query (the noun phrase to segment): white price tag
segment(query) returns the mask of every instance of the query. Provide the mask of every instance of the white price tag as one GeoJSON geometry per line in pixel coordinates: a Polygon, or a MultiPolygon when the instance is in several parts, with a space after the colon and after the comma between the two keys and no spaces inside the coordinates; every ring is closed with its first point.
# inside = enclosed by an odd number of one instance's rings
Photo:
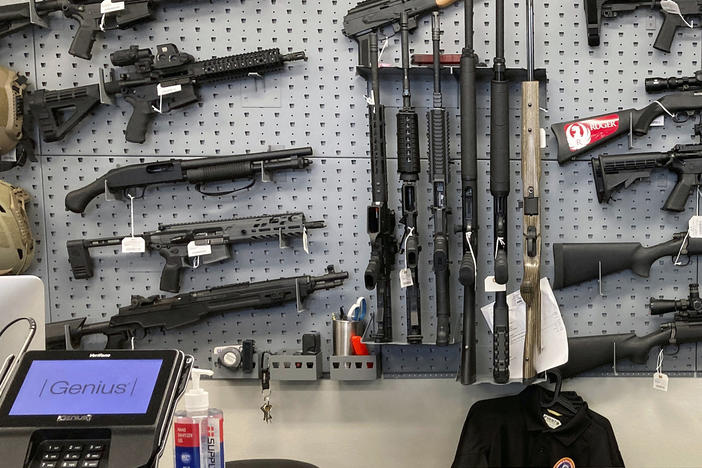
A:
{"type": "Polygon", "coordinates": [[[158,96],[162,96],[171,94],[179,92],[182,90],[182,85],[164,86],[166,87],[163,86],[159,83],[157,86],[157,94],[158,96]]]}
{"type": "Polygon", "coordinates": [[[17,160],[16,148],[14,148],[7,153],[0,155],[0,161],[7,162],[16,162],[17,160]]]}
{"type": "Polygon", "coordinates": [[[665,126],[665,115],[660,115],[652,121],[650,126],[653,127],[660,127],[665,126]]]}
{"type": "Polygon", "coordinates": [[[197,257],[211,254],[212,250],[211,245],[207,244],[201,245],[197,245],[194,240],[187,244],[188,256],[191,257],[197,257]]]}
{"type": "Polygon", "coordinates": [[[309,245],[309,241],[306,227],[303,227],[302,238],[304,251],[308,254],[310,253],[309,245]]]}
{"type": "Polygon", "coordinates": [[[697,215],[690,218],[688,226],[689,226],[688,233],[691,238],[702,238],[702,216],[697,216],[697,215]]]}
{"type": "Polygon", "coordinates": [[[101,4],[100,10],[102,15],[115,12],[120,11],[125,9],[125,1],[119,2],[113,2],[110,0],[103,0],[101,4]]]}
{"type": "Polygon", "coordinates": [[[662,373],[656,372],[653,376],[653,388],[660,391],[667,392],[669,379],[667,375],[662,373]]]}
{"type": "Polygon", "coordinates": [[[403,289],[414,285],[411,270],[408,268],[404,268],[400,270],[399,277],[400,281],[400,285],[403,289]]]}
{"type": "Polygon", "coordinates": [[[506,291],[506,285],[502,285],[497,283],[494,276],[487,276],[484,281],[484,286],[485,292],[499,292],[506,291]]]}
{"type": "Polygon", "coordinates": [[[545,149],[547,146],[547,136],[546,131],[544,128],[540,128],[540,147],[541,149],[545,149]]]}
{"type": "Polygon", "coordinates": [[[122,240],[122,253],[144,253],[146,250],[146,246],[144,238],[140,237],[127,237],[122,240]]]}

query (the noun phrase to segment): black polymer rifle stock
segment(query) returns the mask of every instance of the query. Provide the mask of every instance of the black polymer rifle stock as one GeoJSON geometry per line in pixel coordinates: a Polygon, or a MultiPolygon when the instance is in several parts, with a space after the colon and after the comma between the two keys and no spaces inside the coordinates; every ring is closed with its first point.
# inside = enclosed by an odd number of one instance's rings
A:
{"type": "Polygon", "coordinates": [[[312,155],[312,147],[228,156],[217,156],[184,160],[176,159],[124,166],[113,169],[86,186],[69,192],[65,199],[66,210],[82,214],[92,200],[107,192],[117,199],[125,199],[130,196],[136,199],[144,196],[146,187],[170,183],[185,182],[196,185],[196,190],[205,195],[227,195],[237,190],[213,193],[201,190],[202,185],[211,182],[246,178],[250,178],[252,183],[242,189],[252,186],[258,174],[267,174],[284,170],[303,169],[312,164],[312,160],[304,157],[312,155]]]}
{"type": "Polygon", "coordinates": [[[111,104],[113,96],[120,95],[132,106],[132,113],[127,126],[125,135],[128,142],[143,143],[154,118],[158,114],[164,114],[200,101],[198,90],[201,85],[214,82],[239,79],[254,75],[258,75],[282,69],[287,62],[306,59],[304,52],[281,54],[279,49],[270,49],[230,56],[197,61],[188,53],[180,52],[174,44],[157,45],[155,55],[151,50],[135,46],[112,53],[110,57],[112,64],[117,67],[130,67],[117,78],[106,82],[101,71],[99,83],[90,85],[58,90],[37,90],[27,94],[24,103],[25,118],[31,117],[39,129],[44,141],[51,142],[61,140],[99,104],[111,104]]]}
{"type": "MultiPolygon", "coordinates": [[[[139,235],[144,239],[147,251],[157,251],[166,261],[161,277],[160,290],[177,293],[180,289],[181,270],[193,267],[215,263],[232,258],[231,245],[235,243],[278,239],[282,248],[288,238],[302,237],[307,229],[323,228],[325,224],[321,221],[307,222],[303,213],[288,213],[277,215],[267,215],[255,217],[169,225],[161,225],[157,231],[149,232],[139,235]],[[197,255],[190,248],[203,246],[211,252],[197,255]]],[[[94,239],[68,240],[67,245],[69,261],[75,279],[86,279],[93,277],[93,261],[88,249],[107,247],[120,247],[125,236],[94,239]]]]}
{"type": "Polygon", "coordinates": [[[674,121],[678,122],[685,121],[687,112],[702,110],[702,91],[684,91],[663,96],[645,107],[640,109],[628,109],[572,121],[553,124],[551,128],[557,140],[558,150],[557,156],[559,164],[565,163],[578,156],[589,152],[594,148],[630,132],[637,136],[641,136],[647,134],[652,122],[659,116],[669,113],[675,115],[674,121]]]}
{"type": "MultiPolygon", "coordinates": [[[[509,156],[510,152],[509,103],[509,83],[507,79],[504,52],[504,0],[496,0],[496,54],[493,67],[493,78],[491,83],[490,156],[490,190],[493,197],[494,251],[494,278],[496,283],[506,287],[508,281],[507,248],[507,207],[510,188],[509,156]]],[[[509,313],[505,291],[495,291],[495,298],[493,328],[493,378],[498,383],[506,383],[509,379],[509,313]]]]}
{"type": "Polygon", "coordinates": [[[448,133],[448,114],[443,105],[443,100],[441,88],[440,45],[441,32],[440,28],[439,11],[434,11],[432,18],[433,66],[434,81],[433,106],[427,113],[428,129],[430,173],[433,189],[434,248],[433,265],[435,275],[437,327],[436,342],[437,346],[447,346],[450,341],[450,313],[449,253],[447,187],[449,182],[448,133]]]}
{"type": "Polygon", "coordinates": [[[702,144],[677,145],[669,152],[662,152],[636,153],[616,155],[602,155],[591,160],[591,165],[599,203],[606,203],[611,200],[613,192],[621,187],[627,188],[639,179],[650,177],[651,173],[654,169],[666,169],[676,174],[678,179],[676,184],[663,206],[664,211],[683,212],[691,191],[700,185],[702,174],[702,144]]]}
{"type": "Polygon", "coordinates": [[[541,352],[541,294],[540,285],[541,249],[540,194],[541,164],[539,82],[534,79],[534,0],[527,0],[527,81],[522,82],[522,110],[521,145],[523,193],[523,240],[524,244],[523,257],[524,272],[520,292],[526,306],[526,324],[523,360],[523,380],[528,383],[536,377],[535,359],[541,352]]]}
{"type": "Polygon", "coordinates": [[[434,10],[447,7],[459,0],[366,0],[360,2],[357,6],[348,11],[343,20],[343,33],[348,37],[354,38],[358,42],[359,48],[359,57],[358,66],[367,67],[372,66],[370,46],[371,37],[384,27],[392,26],[395,32],[400,31],[400,20],[403,13],[407,15],[408,30],[414,30],[417,26],[417,18],[434,10]]]}
{"type": "Polygon", "coordinates": [[[46,324],[46,341],[47,349],[79,348],[81,337],[100,334],[107,336],[106,350],[124,348],[132,338],[141,338],[150,331],[160,329],[166,332],[178,328],[196,324],[204,319],[235,311],[268,308],[297,301],[299,307],[304,299],[316,291],[340,287],[348,276],[348,272],[337,272],[330,265],[326,274],[319,276],[304,275],[250,283],[241,283],[182,294],[173,297],[153,296],[147,298],[140,296],[132,296],[130,305],[120,308],[118,313],[105,322],[93,323],[86,323],[87,318],[80,318],[46,324]]]}
{"type": "Polygon", "coordinates": [[[377,342],[389,342],[393,340],[392,327],[391,281],[389,277],[394,266],[397,247],[395,236],[395,212],[388,207],[387,165],[385,129],[385,108],[380,102],[380,86],[378,66],[378,36],[376,31],[370,39],[371,81],[372,97],[368,105],[370,137],[371,191],[372,204],[367,208],[367,230],[370,237],[371,251],[370,259],[364,275],[364,283],[368,290],[376,290],[377,307],[375,320],[376,324],[376,331],[372,339],[377,342]]]}
{"type": "MultiPolygon", "coordinates": [[[[675,0],[681,13],[667,11],[661,7],[661,0],[584,0],[588,39],[589,46],[600,46],[600,37],[602,17],[609,18],[616,18],[620,13],[631,12],[640,7],[647,7],[658,10],[664,15],[664,21],[652,47],[664,52],[670,52],[673,39],[678,28],[683,27],[689,27],[685,18],[690,17],[698,17],[702,15],[702,3],[698,0],[675,0]]],[[[695,20],[696,25],[700,24],[695,20]]]]}
{"type": "Polygon", "coordinates": [[[93,46],[98,34],[108,30],[126,29],[145,22],[155,19],[155,11],[158,4],[166,4],[172,2],[160,2],[153,0],[127,0],[123,2],[115,2],[103,8],[101,0],[85,0],[81,1],[67,0],[48,0],[37,2],[33,0],[26,2],[0,6],[0,37],[5,36],[33,25],[45,28],[50,28],[45,18],[53,13],[61,13],[66,17],[76,21],[78,26],[69,50],[70,54],[86,60],[91,59],[93,46]]]}
{"type": "Polygon", "coordinates": [[[675,233],[671,240],[651,247],[643,247],[640,243],[632,242],[597,243],[553,243],[555,274],[553,288],[558,289],[596,279],[602,276],[626,270],[630,270],[635,274],[642,277],[648,277],[653,263],[661,258],[669,256],[675,261],[695,255],[702,255],[702,238],[694,238],[689,236],[687,232],[675,233]]]}
{"type": "Polygon", "coordinates": [[[464,289],[462,346],[459,378],[462,384],[469,385],[476,381],[476,288],[477,269],[476,260],[478,253],[477,247],[478,233],[478,203],[477,186],[478,180],[477,157],[476,83],[476,68],[479,60],[473,48],[474,0],[465,0],[465,44],[460,61],[461,71],[460,91],[461,99],[460,107],[461,117],[461,178],[462,224],[460,231],[462,235],[463,255],[459,270],[459,280],[464,289]]]}
{"type": "Polygon", "coordinates": [[[412,106],[409,72],[410,63],[409,56],[409,18],[407,12],[402,12],[400,21],[402,48],[403,92],[403,107],[397,112],[397,134],[398,170],[402,184],[401,192],[402,208],[402,217],[400,222],[405,225],[404,240],[404,251],[406,266],[411,276],[412,284],[405,287],[407,322],[407,342],[411,344],[418,344],[422,342],[421,319],[421,305],[418,272],[419,256],[420,252],[417,217],[417,183],[419,179],[420,167],[418,114],[412,106]]]}
{"type": "Polygon", "coordinates": [[[650,310],[652,315],[658,315],[675,312],[674,321],[663,323],[657,331],[644,336],[637,336],[632,333],[569,338],[569,361],[560,368],[564,377],[570,377],[596,368],[621,359],[628,359],[637,364],[645,364],[648,360],[651,349],[672,345],[678,347],[682,344],[702,341],[702,301],[700,300],[698,284],[690,284],[690,297],[680,300],[650,298],[650,310]]]}

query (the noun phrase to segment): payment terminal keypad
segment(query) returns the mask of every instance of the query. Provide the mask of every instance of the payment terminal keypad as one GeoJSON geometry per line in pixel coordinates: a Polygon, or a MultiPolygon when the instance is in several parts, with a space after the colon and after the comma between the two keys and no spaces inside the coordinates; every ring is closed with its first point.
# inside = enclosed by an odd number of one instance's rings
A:
{"type": "Polygon", "coordinates": [[[28,466],[30,468],[103,468],[107,467],[108,463],[109,440],[82,440],[60,440],[44,441],[40,443],[31,462],[28,466]]]}

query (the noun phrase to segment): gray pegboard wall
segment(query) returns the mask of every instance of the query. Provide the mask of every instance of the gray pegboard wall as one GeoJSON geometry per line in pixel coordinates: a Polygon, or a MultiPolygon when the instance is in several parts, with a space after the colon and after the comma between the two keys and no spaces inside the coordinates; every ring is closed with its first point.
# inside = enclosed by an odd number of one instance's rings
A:
{"type": "MultiPolygon", "coordinates": [[[[121,99],[116,107],[100,107],[61,143],[40,143],[40,162],[0,176],[31,190],[36,198],[30,213],[39,243],[37,261],[31,272],[45,279],[50,320],[86,316],[102,321],[128,302],[132,294],[156,295],[162,262],[160,255],[115,255],[114,249],[95,250],[96,274],[92,280],[72,280],[65,247],[67,239],[110,236],[129,232],[129,206],[119,201],[93,203],[82,217],[63,210],[65,192],[90,181],[115,166],[177,156],[222,155],[310,145],[315,149],[314,164],[305,171],[288,172],[244,192],[220,198],[206,198],[185,184],[148,189],[146,199],[135,202],[136,231],[153,230],[158,224],[301,211],[310,219],[323,219],[328,227],[310,232],[311,255],[305,254],[298,239],[282,251],[275,242],[235,245],[233,260],[187,272],[180,291],[301,274],[320,275],[328,263],[352,274],[343,287],[311,296],[300,315],[292,304],[272,309],[230,314],[166,334],[154,333],[139,346],[177,346],[195,354],[199,365],[209,366],[213,347],[255,337],[259,349],[298,350],[303,332],[322,331],[325,357],[331,352],[331,314],[365,294],[374,310],[376,297],[365,290],[361,279],[370,253],[364,212],[370,200],[369,147],[365,96],[367,81],[356,73],[357,45],[341,33],[343,15],[357,2],[350,0],[224,0],[161,2],[155,21],[124,31],[110,31],[96,43],[92,62],[76,59],[67,53],[75,26],[61,15],[51,15],[51,30],[28,30],[0,39],[5,63],[25,72],[35,87],[62,88],[96,82],[99,68],[109,69],[109,52],[135,44],[146,48],[170,41],[199,60],[277,46],[283,53],[304,50],[309,58],[262,78],[204,86],[201,103],[158,117],[143,146],[124,142],[123,133],[131,108],[121,99]]],[[[680,30],[669,55],[651,48],[662,18],[646,9],[603,22],[601,47],[588,48],[583,3],[552,2],[536,5],[536,65],[547,70],[549,81],[542,89],[542,126],[623,108],[642,107],[654,99],[642,88],[646,77],[692,73],[700,67],[700,31],[680,30]]],[[[672,176],[659,174],[618,193],[609,205],[598,204],[587,161],[560,166],[555,162],[554,139],[549,135],[543,170],[544,275],[553,276],[551,243],[583,241],[639,241],[648,246],[668,239],[673,233],[684,229],[695,204],[690,201],[686,214],[672,215],[659,210],[673,184],[672,176]]],[[[602,297],[595,282],[555,292],[570,335],[652,331],[661,320],[650,316],[645,306],[650,296],[683,297],[688,283],[698,279],[698,264],[695,258],[688,267],[675,268],[664,259],[656,263],[648,280],[625,273],[605,277],[602,297]]],[[[453,376],[458,365],[458,346],[442,348],[427,346],[385,346],[382,365],[385,376],[416,377],[453,376]]],[[[478,85],[480,231],[478,259],[482,277],[492,273],[492,198],[489,191],[489,78],[478,85]]],[[[511,122],[512,174],[509,292],[518,288],[521,279],[520,96],[517,83],[512,88],[511,122]]],[[[429,182],[423,157],[419,196],[422,251],[420,269],[424,342],[434,342],[435,326],[429,182]]],[[[446,72],[443,86],[450,117],[452,225],[460,222],[460,141],[457,81],[446,72]]],[[[394,115],[401,102],[400,80],[384,74],[380,98],[387,107],[390,203],[400,214],[394,115]]],[[[525,67],[524,1],[507,2],[506,39],[508,67],[525,67]]],[[[658,152],[689,141],[693,123],[675,124],[667,119],[666,125],[633,140],[637,149],[658,152]]],[[[475,5],[475,44],[480,60],[491,66],[494,53],[494,3],[485,1],[475,5]]],[[[463,5],[462,1],[442,11],[443,50],[458,54],[463,46],[463,5]]],[[[685,373],[697,370],[702,351],[688,345],[662,363],[665,371],[685,373]]],[[[451,244],[453,332],[457,338],[462,291],[456,276],[462,242],[456,233],[451,244]]],[[[432,78],[423,72],[412,79],[413,102],[420,115],[420,128],[425,128],[425,112],[431,101],[432,78]]],[[[478,373],[483,380],[490,379],[491,338],[481,317],[478,321],[478,373]]],[[[397,340],[404,339],[405,322],[404,299],[395,275],[393,279],[394,328],[397,340]]],[[[411,37],[413,54],[431,52],[429,17],[424,17],[411,37]]],[[[383,65],[400,65],[399,36],[392,36],[381,58],[383,65]]],[[[620,153],[629,150],[624,137],[600,148],[598,152],[620,153]]],[[[647,366],[618,366],[619,373],[634,373],[653,368],[652,362],[647,366]]],[[[480,291],[479,302],[487,305],[493,297],[480,291]]],[[[426,135],[421,135],[421,146],[426,149],[426,135]]]]}

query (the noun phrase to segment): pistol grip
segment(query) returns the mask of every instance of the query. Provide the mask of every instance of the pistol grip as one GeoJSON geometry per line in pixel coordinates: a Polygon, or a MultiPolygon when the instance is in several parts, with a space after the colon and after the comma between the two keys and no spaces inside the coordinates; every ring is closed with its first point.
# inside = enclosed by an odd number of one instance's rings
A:
{"type": "Polygon", "coordinates": [[[166,263],[163,269],[160,284],[160,289],[167,292],[178,293],[180,288],[180,276],[181,270],[185,265],[185,258],[175,253],[175,254],[171,252],[166,248],[159,250],[160,255],[166,259],[166,263]]]}
{"type": "Polygon", "coordinates": [[[150,101],[147,101],[132,97],[127,97],[126,101],[133,107],[133,111],[128,123],[126,131],[126,139],[128,142],[139,143],[141,144],[145,142],[147,132],[150,127],[154,117],[155,112],[150,101]]]}
{"type": "Polygon", "coordinates": [[[682,18],[676,14],[664,13],[664,21],[654,43],[653,47],[658,50],[669,53],[670,51],[674,36],[678,27],[684,26],[685,24],[682,18]]]}
{"type": "Polygon", "coordinates": [[[69,53],[74,56],[87,60],[92,59],[92,50],[97,34],[97,30],[88,26],[83,23],[81,23],[73,39],[69,49],[69,53]]]}
{"type": "Polygon", "coordinates": [[[689,197],[691,191],[698,183],[697,176],[694,174],[680,174],[678,177],[678,181],[673,190],[670,194],[663,207],[664,210],[677,212],[681,212],[685,210],[685,206],[689,197]]]}

